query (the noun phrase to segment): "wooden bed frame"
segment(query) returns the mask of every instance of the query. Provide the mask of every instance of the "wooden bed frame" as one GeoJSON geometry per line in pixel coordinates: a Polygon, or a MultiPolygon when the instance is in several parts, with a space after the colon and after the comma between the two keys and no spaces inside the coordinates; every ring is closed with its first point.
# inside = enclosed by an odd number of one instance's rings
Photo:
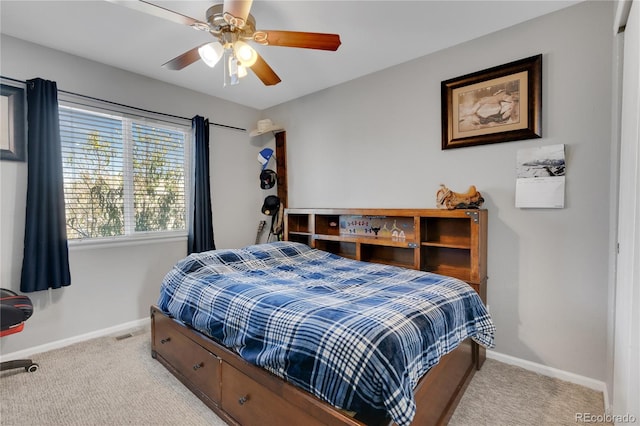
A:
{"type": "MultiPolygon", "coordinates": [[[[344,256],[376,263],[387,263],[454,276],[467,282],[478,292],[484,301],[486,296],[486,262],[487,210],[385,209],[287,209],[285,213],[285,239],[296,241],[344,256]],[[337,225],[340,215],[358,215],[384,217],[400,221],[408,219],[415,227],[404,242],[387,239],[358,237],[339,235],[337,225]]],[[[261,368],[250,364],[225,347],[186,325],[169,317],[155,306],[151,306],[152,337],[152,356],[159,361],[226,422],[233,425],[285,426],[340,425],[388,426],[394,424],[387,418],[353,417],[261,368]]],[[[481,366],[486,356],[484,348],[467,338],[457,349],[443,357],[420,381],[414,391],[417,409],[412,425],[418,426],[441,425],[448,422],[473,375],[481,366]]]]}
{"type": "MultiPolygon", "coordinates": [[[[156,306],[151,306],[152,355],[219,416],[230,425],[253,425],[268,426],[327,425],[332,426],[393,425],[388,418],[362,421],[355,418],[261,368],[250,364],[228,349],[201,333],[166,315],[156,306]]],[[[457,349],[443,357],[419,382],[415,390],[417,409],[412,425],[426,426],[447,424],[476,369],[480,365],[478,345],[467,338],[457,349]]]]}

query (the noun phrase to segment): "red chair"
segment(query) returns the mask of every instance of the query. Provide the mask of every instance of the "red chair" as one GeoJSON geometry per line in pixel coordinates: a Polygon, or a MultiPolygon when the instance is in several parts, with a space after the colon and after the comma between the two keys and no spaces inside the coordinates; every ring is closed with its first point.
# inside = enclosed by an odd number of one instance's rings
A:
{"type": "MultiPolygon", "coordinates": [[[[26,296],[19,295],[11,290],[5,289],[0,289],[0,337],[2,337],[20,332],[23,330],[25,322],[33,313],[33,306],[31,300],[26,296]]],[[[31,359],[22,359],[20,360],[5,361],[0,363],[0,371],[2,371],[19,368],[23,368],[28,372],[35,372],[38,368],[38,364],[33,363],[31,359]]]]}

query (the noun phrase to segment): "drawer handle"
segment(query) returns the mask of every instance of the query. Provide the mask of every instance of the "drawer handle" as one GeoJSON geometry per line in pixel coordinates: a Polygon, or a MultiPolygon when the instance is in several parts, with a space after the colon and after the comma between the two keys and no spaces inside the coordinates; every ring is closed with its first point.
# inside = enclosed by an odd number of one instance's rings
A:
{"type": "Polygon", "coordinates": [[[241,405],[245,405],[243,404],[249,400],[249,397],[250,396],[246,395],[244,396],[240,398],[239,397],[238,403],[241,405]]]}
{"type": "Polygon", "coordinates": [[[203,367],[204,367],[204,363],[200,362],[202,363],[196,364],[192,367],[194,369],[192,370],[197,370],[203,367]]]}
{"type": "Polygon", "coordinates": [[[166,338],[161,340],[160,343],[163,344],[167,343],[172,339],[169,337],[166,338]]]}

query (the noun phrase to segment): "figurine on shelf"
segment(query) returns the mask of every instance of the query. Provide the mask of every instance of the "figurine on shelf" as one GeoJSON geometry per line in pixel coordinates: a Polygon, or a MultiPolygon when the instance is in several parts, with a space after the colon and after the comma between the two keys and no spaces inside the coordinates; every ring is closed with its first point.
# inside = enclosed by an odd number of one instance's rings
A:
{"type": "Polygon", "coordinates": [[[466,193],[460,193],[454,192],[441,183],[440,188],[437,192],[437,207],[441,209],[446,209],[450,210],[455,209],[476,209],[480,208],[484,201],[481,193],[477,191],[475,186],[471,185],[466,193]]]}

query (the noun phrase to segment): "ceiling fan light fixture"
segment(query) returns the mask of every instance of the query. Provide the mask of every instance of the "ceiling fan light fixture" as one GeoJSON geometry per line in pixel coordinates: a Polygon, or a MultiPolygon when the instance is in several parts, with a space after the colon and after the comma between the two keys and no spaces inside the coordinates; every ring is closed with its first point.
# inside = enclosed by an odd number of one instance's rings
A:
{"type": "Polygon", "coordinates": [[[225,12],[223,15],[224,20],[230,25],[241,29],[245,26],[246,22],[243,18],[234,16],[230,13],[225,12]]]}
{"type": "Polygon", "coordinates": [[[241,65],[235,56],[235,51],[231,48],[224,48],[224,61],[225,65],[224,70],[225,71],[224,78],[224,87],[237,85],[239,82],[239,68],[241,65]]]}
{"type": "Polygon", "coordinates": [[[238,78],[243,78],[247,76],[248,74],[247,68],[243,65],[238,65],[238,78]]]}
{"type": "Polygon", "coordinates": [[[213,68],[223,56],[223,48],[221,44],[216,41],[201,46],[198,50],[200,57],[206,65],[213,68]]]}
{"type": "Polygon", "coordinates": [[[226,0],[222,3],[212,5],[206,12],[206,23],[144,0],[119,3],[135,4],[134,9],[142,8],[149,9],[147,13],[191,26],[196,29],[209,32],[218,41],[192,48],[162,65],[165,69],[180,70],[200,59],[210,67],[214,67],[224,56],[224,86],[235,86],[250,68],[257,78],[266,86],[272,86],[280,83],[281,79],[257,51],[244,42],[249,41],[263,45],[334,51],[341,45],[339,34],[276,30],[256,30],[256,21],[250,12],[253,0],[226,0]]]}
{"type": "Polygon", "coordinates": [[[256,63],[258,56],[257,52],[249,45],[242,41],[237,41],[234,45],[235,56],[241,64],[245,67],[251,67],[256,63]]]}

